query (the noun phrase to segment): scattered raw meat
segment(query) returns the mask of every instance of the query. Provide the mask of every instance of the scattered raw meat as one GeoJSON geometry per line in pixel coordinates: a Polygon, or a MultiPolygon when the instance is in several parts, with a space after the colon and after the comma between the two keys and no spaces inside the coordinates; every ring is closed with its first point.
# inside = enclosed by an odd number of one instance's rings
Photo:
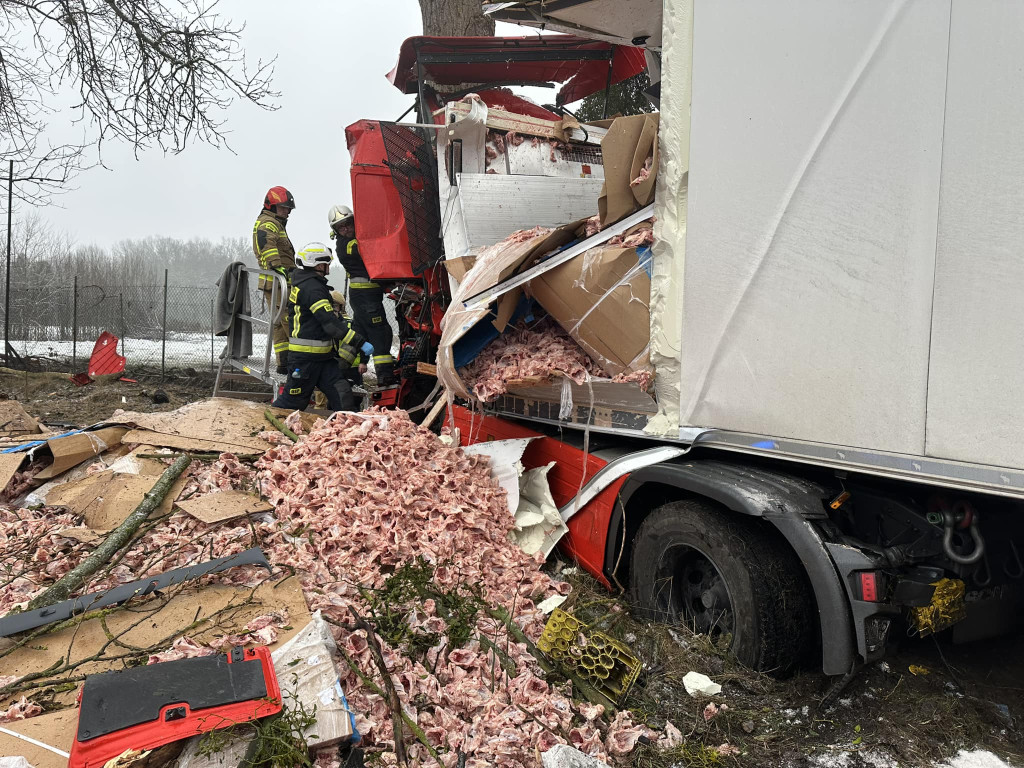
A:
{"type": "MultiPolygon", "coordinates": [[[[486,458],[468,456],[416,425],[402,411],[339,414],[317,426],[297,443],[288,442],[268,451],[257,463],[258,474],[229,453],[209,464],[193,463],[182,494],[258,484],[275,509],[272,519],[206,525],[179,511],[141,536],[107,576],[86,586],[89,592],[208,559],[211,552],[224,557],[258,543],[279,572],[286,566],[299,578],[311,610],[319,609],[333,622],[337,644],[368,679],[381,679],[364,631],[345,628],[353,607],[371,620],[365,596],[381,588],[394,569],[413,562],[429,562],[439,590],[477,584],[487,604],[503,608],[529,639],[538,640],[546,620],[536,603],[571,589],[540,571],[541,559],[525,555],[508,536],[514,525],[504,491],[491,476],[486,458]]],[[[416,661],[378,637],[401,704],[435,746],[444,746],[443,766],[453,768],[460,750],[467,755],[466,768],[534,766],[536,753],[564,741],[599,759],[626,752],[651,731],[621,715],[608,727],[597,723],[603,708],[583,705],[577,715],[568,685],[549,685],[526,646],[507,636],[503,623],[478,612],[468,641],[449,648],[447,623],[429,598],[409,609],[408,625],[439,636],[439,642],[416,661]],[[497,659],[477,638],[487,637],[508,656],[497,659]]],[[[25,562],[28,573],[16,576],[0,592],[2,611],[31,598],[87,555],[89,547],[49,532],[81,524],[76,516],[45,508],[38,510],[0,510],[0,565],[25,562]]],[[[383,765],[396,764],[388,702],[367,689],[342,656],[338,661],[344,687],[366,746],[380,750],[383,765]]],[[[207,655],[237,643],[271,643],[289,617],[269,613],[252,620],[242,631],[204,645],[185,635],[149,658],[149,663],[207,655]]],[[[206,578],[216,582],[253,585],[266,577],[259,569],[243,566],[206,578]]],[[[411,738],[406,746],[411,767],[440,768],[411,738]]],[[[32,716],[42,709],[25,698],[0,715],[0,719],[32,716]]],[[[317,765],[334,766],[331,756],[320,754],[317,765]]]]}
{"type": "MultiPolygon", "coordinates": [[[[605,378],[606,374],[561,327],[550,321],[544,321],[536,326],[507,332],[482,351],[474,361],[465,369],[463,378],[475,396],[483,402],[490,402],[508,391],[508,383],[534,377],[547,378],[560,374],[578,384],[584,383],[587,378],[605,378]]],[[[654,372],[647,368],[620,374],[611,380],[617,383],[634,383],[647,391],[654,380],[654,372]]]]}
{"type": "Polygon", "coordinates": [[[497,158],[498,154],[497,149],[489,144],[485,146],[485,158],[487,163],[497,158]]]}
{"type": "Polygon", "coordinates": [[[584,226],[584,237],[588,238],[600,232],[601,228],[600,214],[597,214],[587,219],[584,226]]]}
{"type": "Polygon", "coordinates": [[[558,162],[558,158],[556,154],[556,150],[560,150],[562,146],[560,142],[553,140],[549,140],[550,152],[549,158],[550,162],[554,163],[558,162]]]}
{"type": "Polygon", "coordinates": [[[626,247],[639,247],[652,245],[654,241],[653,230],[653,220],[648,220],[637,225],[635,230],[622,235],[618,235],[612,238],[608,241],[608,245],[626,247]]]}
{"type": "Polygon", "coordinates": [[[505,142],[505,138],[503,134],[493,131],[488,131],[487,140],[493,144],[498,155],[505,154],[506,150],[505,142]]]}
{"type": "Polygon", "coordinates": [[[268,431],[263,431],[258,434],[259,438],[273,445],[281,445],[292,441],[282,433],[276,430],[266,430],[268,431]]]}
{"type": "Polygon", "coordinates": [[[297,411],[289,415],[284,421],[285,426],[297,435],[302,435],[305,431],[302,420],[302,414],[297,411]]]}
{"type": "Polygon", "coordinates": [[[35,480],[35,475],[46,466],[46,462],[36,459],[23,469],[16,472],[5,488],[0,491],[0,503],[8,503],[18,498],[42,484],[42,481],[35,480]]]}
{"type": "Polygon", "coordinates": [[[513,131],[508,131],[505,136],[505,140],[508,146],[519,146],[525,141],[525,137],[513,131]]]}
{"type": "Polygon", "coordinates": [[[27,602],[45,586],[59,578],[76,565],[92,547],[72,539],[62,537],[56,532],[82,524],[79,516],[46,508],[35,510],[24,509],[14,510],[0,508],[0,582],[6,584],[0,592],[0,616],[27,602]]]}
{"type": "Polygon", "coordinates": [[[533,377],[546,378],[560,374],[578,383],[586,382],[591,364],[590,359],[562,329],[552,322],[546,321],[533,328],[516,330],[506,333],[482,351],[467,368],[463,377],[474,394],[483,402],[489,402],[508,391],[508,382],[533,377]]]}
{"type": "Polygon", "coordinates": [[[0,723],[7,723],[32,717],[41,714],[43,711],[42,707],[34,702],[30,702],[24,695],[20,700],[12,704],[5,710],[0,712],[0,723]]]}
{"type": "Polygon", "coordinates": [[[630,186],[633,187],[638,186],[649,178],[652,169],[653,161],[653,155],[648,155],[637,177],[630,182],[630,186]]]}

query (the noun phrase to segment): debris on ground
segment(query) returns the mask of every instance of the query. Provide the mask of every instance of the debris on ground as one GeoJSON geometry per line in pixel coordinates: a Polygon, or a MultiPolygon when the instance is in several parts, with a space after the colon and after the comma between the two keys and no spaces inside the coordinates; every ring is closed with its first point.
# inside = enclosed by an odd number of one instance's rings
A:
{"type": "Polygon", "coordinates": [[[918,677],[905,670],[926,665],[919,657],[875,668],[850,685],[841,702],[821,707],[820,683],[813,674],[782,682],[741,669],[726,653],[724,641],[638,620],[576,567],[548,566],[516,545],[510,501],[484,455],[470,455],[414,424],[402,411],[336,415],[326,422],[306,414],[275,414],[297,442],[267,423],[262,405],[210,400],[164,415],[119,412],[102,427],[124,433],[46,482],[36,478],[57,460],[45,432],[33,457],[23,457],[19,504],[0,508],[0,614],[12,615],[95,552],[174,460],[189,451],[189,466],[131,541],[76,592],[92,594],[260,547],[274,573],[253,565],[234,567],[0,640],[0,754],[26,755],[37,768],[62,765],[56,755],[8,733],[22,734],[65,753],[71,748],[77,692],[85,678],[105,670],[228,653],[233,646],[269,647],[276,661],[304,636],[323,650],[275,666],[282,688],[295,684],[283,721],[180,745],[189,768],[211,765],[205,754],[287,743],[286,760],[312,747],[319,766],[340,766],[348,729],[360,735],[366,759],[380,765],[535,766],[557,760],[647,768],[724,765],[937,766],[980,768],[989,753],[956,751],[1006,742],[1008,755],[1020,754],[1020,734],[993,703],[947,688],[941,662],[926,662],[933,674],[918,677]],[[621,700],[612,702],[573,667],[564,668],[536,647],[553,610],[576,618],[589,637],[604,636],[643,662],[638,678],[621,700]],[[300,672],[321,676],[303,687],[300,672]]]}

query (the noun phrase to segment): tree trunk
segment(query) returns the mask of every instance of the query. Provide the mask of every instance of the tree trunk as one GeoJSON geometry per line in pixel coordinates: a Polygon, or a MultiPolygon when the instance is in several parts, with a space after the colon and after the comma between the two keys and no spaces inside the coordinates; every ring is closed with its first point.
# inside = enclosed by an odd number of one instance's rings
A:
{"type": "Polygon", "coordinates": [[[423,25],[423,36],[494,36],[495,24],[493,20],[483,15],[481,0],[419,0],[423,25]]]}

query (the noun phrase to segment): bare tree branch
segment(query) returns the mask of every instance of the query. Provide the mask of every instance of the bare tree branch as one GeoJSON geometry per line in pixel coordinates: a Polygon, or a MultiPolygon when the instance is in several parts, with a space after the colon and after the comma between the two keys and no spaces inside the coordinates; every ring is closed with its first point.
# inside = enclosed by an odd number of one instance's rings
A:
{"type": "MultiPolygon", "coordinates": [[[[224,111],[236,101],[247,101],[269,110],[278,94],[270,88],[274,60],[247,66],[240,41],[244,25],[233,24],[218,12],[218,0],[0,0],[0,158],[15,160],[18,170],[15,192],[22,201],[39,202],[65,187],[78,171],[100,161],[103,143],[112,140],[128,143],[137,151],[152,147],[176,153],[197,141],[225,147],[224,111]],[[82,126],[81,141],[50,146],[45,140],[53,115],[67,115],[70,96],[71,123],[82,126]]],[[[0,193],[6,196],[6,176],[0,168],[0,193]]]]}

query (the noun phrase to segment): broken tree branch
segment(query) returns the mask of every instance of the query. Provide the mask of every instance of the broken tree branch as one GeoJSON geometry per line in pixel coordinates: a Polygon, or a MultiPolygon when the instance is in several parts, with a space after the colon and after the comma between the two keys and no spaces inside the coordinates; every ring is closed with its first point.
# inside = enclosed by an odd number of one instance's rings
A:
{"type": "Polygon", "coordinates": [[[298,442],[299,436],[291,430],[268,409],[264,414],[265,418],[277,429],[283,434],[294,442],[298,442]]]}
{"type": "Polygon", "coordinates": [[[361,618],[354,608],[350,607],[349,610],[355,622],[356,627],[364,630],[367,636],[368,645],[374,657],[381,674],[391,709],[396,758],[400,765],[408,765],[408,758],[405,751],[403,723],[402,718],[403,709],[392,680],[375,633],[368,623],[361,618]]]}
{"type": "Polygon", "coordinates": [[[102,567],[120,550],[129,544],[138,530],[156,508],[161,504],[175,482],[191,463],[191,459],[187,454],[177,458],[161,476],[134,511],[115,529],[106,538],[94,551],[90,556],[29,603],[28,609],[33,610],[55,604],[69,598],[71,593],[83,587],[91,576],[102,567]]]}

